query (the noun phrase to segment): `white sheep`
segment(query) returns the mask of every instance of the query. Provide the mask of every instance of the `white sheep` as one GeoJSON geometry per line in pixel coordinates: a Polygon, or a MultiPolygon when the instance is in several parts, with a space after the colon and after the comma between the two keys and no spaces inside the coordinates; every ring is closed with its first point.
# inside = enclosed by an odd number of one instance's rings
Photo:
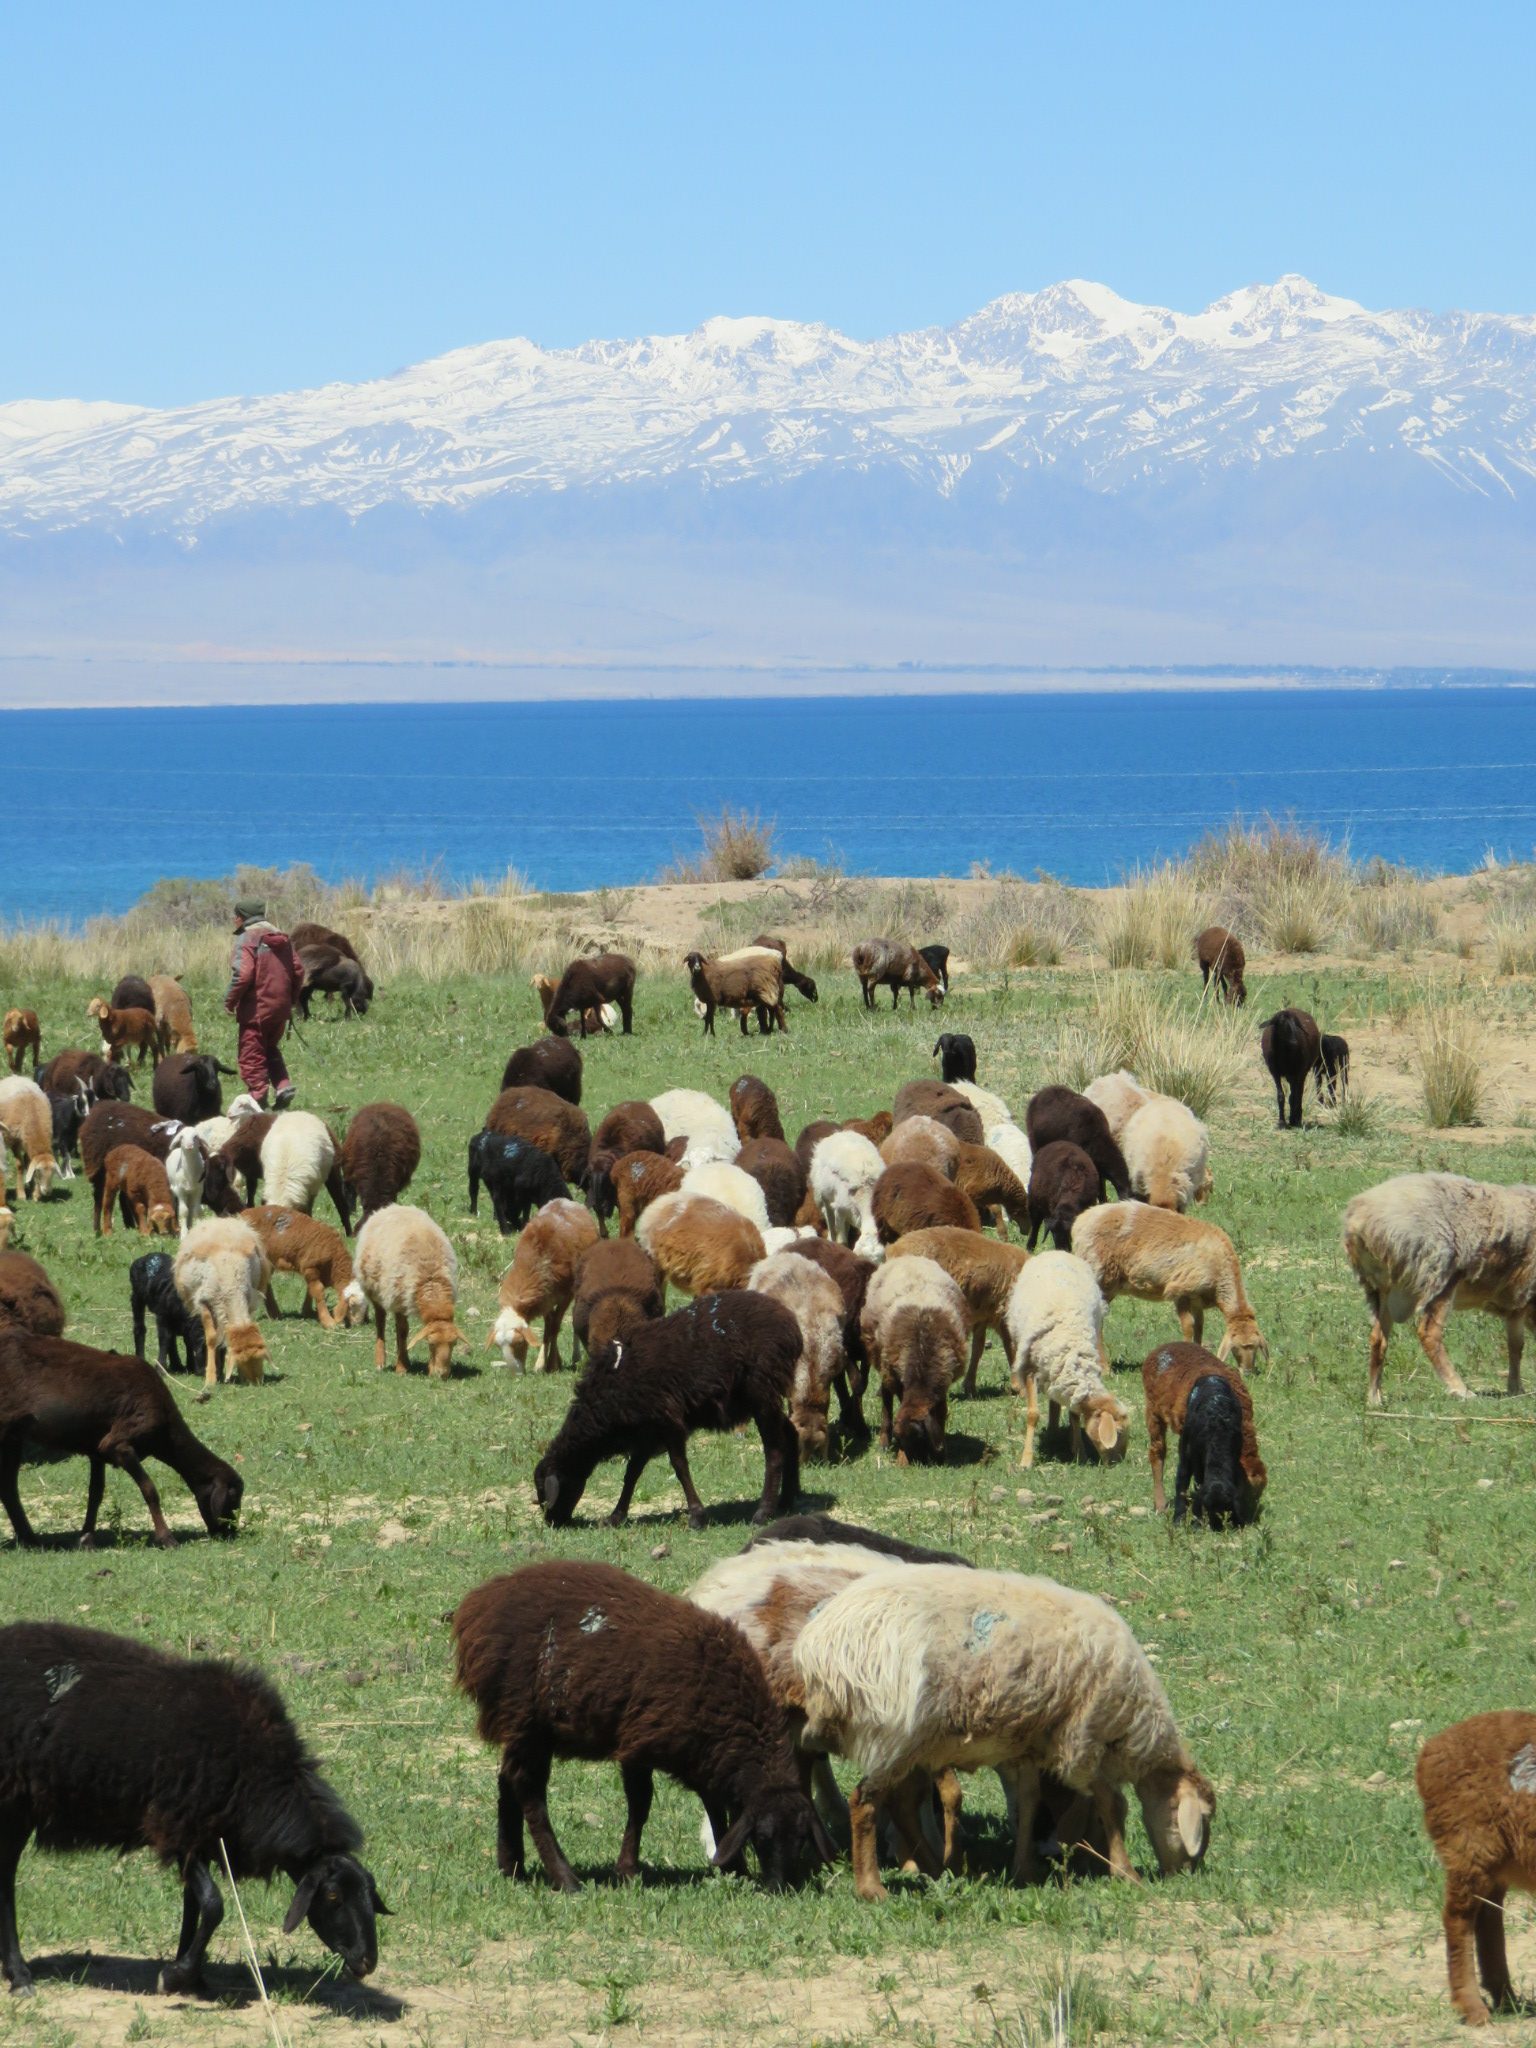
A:
{"type": "Polygon", "coordinates": [[[859,1254],[878,1261],[884,1255],[875,1227],[872,1208],[873,1189],[886,1167],[878,1148],[858,1132],[839,1131],[822,1138],[812,1150],[809,1173],[810,1192],[830,1237],[836,1243],[851,1244],[859,1254]]]}
{"type": "Polygon", "coordinates": [[[806,1238],[814,1238],[819,1234],[814,1225],[806,1224],[795,1226],[773,1226],[761,1233],[765,1256],[771,1256],[787,1249],[796,1242],[806,1238]]]}
{"type": "Polygon", "coordinates": [[[1444,1329],[1451,1310],[1479,1310],[1500,1317],[1505,1324],[1509,1394],[1521,1392],[1521,1361],[1525,1326],[1536,1319],[1536,1186],[1486,1184],[1444,1172],[1399,1175],[1355,1197],[1344,1209],[1343,1248],[1372,1308],[1367,1399],[1371,1406],[1381,1405],[1381,1377],[1393,1325],[1413,1318],[1422,1347],[1448,1392],[1459,1399],[1472,1396],[1445,1349],[1444,1329]]]}
{"type": "Polygon", "coordinates": [[[844,1301],[841,1289],[825,1270],[808,1258],[782,1251],[756,1262],[747,1275],[745,1286],[782,1303],[794,1315],[802,1333],[802,1350],[789,1400],[789,1416],[806,1456],[824,1457],[828,1451],[830,1394],[834,1379],[848,1369],[843,1337],[844,1301]]]}
{"type": "Polygon", "coordinates": [[[1126,1294],[1137,1299],[1167,1301],[1174,1306],[1185,1341],[1202,1343],[1206,1311],[1219,1308],[1226,1326],[1217,1357],[1231,1358],[1245,1375],[1269,1350],[1245,1293],[1238,1258],[1229,1236],[1213,1224],[1134,1200],[1096,1207],[1075,1219],[1070,1248],[1088,1266],[1107,1302],[1126,1294]]]}
{"type": "Polygon", "coordinates": [[[1010,1120],[988,1126],[985,1133],[985,1145],[1006,1164],[1027,1191],[1032,1169],[1032,1152],[1028,1139],[1023,1130],[1010,1120]]]}
{"type": "Polygon", "coordinates": [[[1182,1212],[1206,1199],[1213,1185],[1209,1165],[1209,1135],[1205,1126],[1184,1104],[1171,1097],[1155,1095],[1132,1113],[1119,1136],[1134,1193],[1156,1208],[1182,1212]]]}
{"type": "Polygon", "coordinates": [[[6,1147],[17,1162],[22,1199],[45,1200],[49,1194],[58,1169],[52,1148],[52,1111],[47,1095],[35,1081],[18,1075],[0,1080],[0,1130],[6,1147]]]}
{"type": "Polygon", "coordinates": [[[1004,1100],[994,1092],[981,1087],[973,1081],[956,1080],[946,1084],[965,1097],[978,1112],[984,1131],[993,1125],[1013,1122],[1012,1112],[1004,1100]]]}
{"type": "Polygon", "coordinates": [[[918,1770],[997,1768],[1013,1785],[1017,1814],[1013,1875],[1024,1882],[1037,1876],[1032,1826],[1043,1772],[1091,1798],[1105,1832],[1112,1872],[1134,1878],[1125,1842],[1124,1782],[1134,1785],[1160,1867],[1170,1874],[1199,1864],[1207,1848],[1215,1794],[1181,1742],[1165,1690],[1128,1626],[1105,1602],[1047,1579],[943,1565],[901,1564],[863,1574],[809,1615],[793,1647],[793,1663],[802,1691],[807,1741],[852,1758],[861,1777],[850,1807],[856,1888],[862,1898],[882,1898],[875,1839],[875,1804],[918,1770]]]}
{"type": "Polygon", "coordinates": [[[1073,1459],[1079,1455],[1084,1432],[1102,1460],[1112,1463],[1125,1455],[1128,1410],[1106,1388],[1101,1374],[1109,1368],[1102,1337],[1105,1300],[1088,1266],[1070,1252],[1048,1251],[1031,1258],[1019,1273],[1010,1294],[1006,1318],[1012,1350],[1014,1387],[1028,1398],[1023,1466],[1032,1467],[1040,1392],[1050,1404],[1050,1426],[1056,1427],[1062,1407],[1071,1413],[1073,1459]]]}
{"type": "Polygon", "coordinates": [[[1122,1068],[1113,1074],[1093,1079],[1081,1092],[1103,1112],[1117,1144],[1123,1144],[1123,1133],[1132,1116],[1153,1099],[1152,1092],[1143,1087],[1132,1073],[1122,1068]]]}
{"type": "Polygon", "coordinates": [[[457,1257],[445,1233],[423,1210],[410,1205],[394,1204],[374,1212],[361,1226],[356,1241],[353,1279],[342,1292],[345,1313],[366,1305],[373,1310],[376,1335],[375,1366],[382,1371],[386,1361],[385,1315],[394,1315],[396,1372],[407,1372],[409,1346],[423,1340],[429,1347],[429,1374],[442,1378],[450,1376],[453,1348],[465,1341],[454,1321],[457,1257]],[[416,1335],[408,1334],[411,1315],[420,1318],[416,1335]]]}
{"type": "Polygon", "coordinates": [[[263,1381],[267,1350],[254,1318],[270,1284],[271,1268],[261,1241],[251,1226],[238,1217],[211,1217],[193,1226],[182,1238],[173,1267],[174,1285],[185,1307],[201,1316],[206,1346],[206,1382],[215,1385],[221,1362],[226,1381],[238,1376],[254,1385],[263,1381]]]}
{"type": "Polygon", "coordinates": [[[183,1236],[197,1223],[201,1209],[207,1162],[207,1157],[194,1129],[183,1127],[172,1141],[165,1162],[166,1175],[176,1206],[179,1233],[183,1236]]]}
{"type": "Polygon", "coordinates": [[[703,1091],[680,1088],[669,1090],[652,1099],[650,1105],[660,1119],[668,1142],[680,1137],[687,1141],[682,1161],[685,1169],[715,1161],[731,1163],[740,1151],[740,1141],[729,1111],[703,1091]]]}
{"type": "Polygon", "coordinates": [[[705,1195],[736,1210],[764,1233],[771,1227],[765,1193],[759,1182],[734,1164],[712,1161],[686,1168],[680,1193],[705,1195]]]}
{"type": "Polygon", "coordinates": [[[242,1093],[232,1100],[224,1113],[200,1121],[192,1127],[205,1146],[210,1155],[219,1151],[235,1134],[241,1122],[250,1117],[262,1114],[260,1106],[249,1093],[242,1093]]]}
{"type": "MultiPolygon", "coordinates": [[[[266,1202],[310,1213],[319,1190],[332,1184],[336,1158],[336,1144],[322,1119],[305,1111],[289,1111],[276,1118],[262,1140],[260,1157],[266,1202]]],[[[346,1228],[349,1221],[338,1201],[338,1212],[346,1228]]]]}

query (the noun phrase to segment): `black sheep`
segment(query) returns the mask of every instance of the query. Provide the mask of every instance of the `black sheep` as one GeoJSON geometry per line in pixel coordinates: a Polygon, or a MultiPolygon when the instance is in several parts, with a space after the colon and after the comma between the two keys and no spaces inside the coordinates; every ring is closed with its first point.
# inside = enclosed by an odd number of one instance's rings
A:
{"type": "Polygon", "coordinates": [[[302,1017],[309,1020],[312,999],[318,992],[340,996],[343,1015],[365,1015],[374,997],[374,984],[356,959],[342,954],[329,944],[294,949],[305,976],[297,1000],[302,1017]]]}
{"type": "Polygon", "coordinates": [[[501,1081],[501,1090],[524,1086],[541,1087],[579,1108],[581,1102],[583,1078],[583,1061],[581,1052],[569,1039],[555,1036],[515,1049],[508,1058],[501,1081]]]}
{"type": "Polygon", "coordinates": [[[1323,1033],[1320,1037],[1320,1052],[1314,1071],[1314,1081],[1318,1094],[1332,1106],[1348,1094],[1350,1067],[1350,1049],[1346,1039],[1339,1035],[1323,1033]]]}
{"type": "Polygon", "coordinates": [[[1198,1379],[1189,1392],[1180,1442],[1173,1509],[1173,1521],[1180,1522],[1188,1512],[1196,1522],[1205,1521],[1213,1528],[1238,1525],[1253,1518],[1252,1493],[1240,1464],[1244,1419],[1237,1396],[1224,1374],[1210,1373],[1198,1379]]]}
{"type": "Polygon", "coordinates": [[[941,1079],[946,1085],[958,1081],[975,1082],[977,1069],[977,1057],[974,1043],[969,1035],[956,1033],[942,1033],[936,1042],[932,1055],[941,1059],[941,1079]]]}
{"type": "Polygon", "coordinates": [[[1102,1110],[1087,1097],[1063,1085],[1050,1085],[1038,1091],[1031,1099],[1026,1110],[1026,1133],[1033,1155],[1054,1141],[1068,1141],[1080,1147],[1093,1162],[1102,1181],[1124,1200],[1132,1193],[1130,1177],[1121,1149],[1115,1140],[1102,1110]]]}
{"type": "Polygon", "coordinates": [[[121,977],[115,986],[108,1001],[108,1007],[115,1010],[132,1009],[142,1009],[154,1014],[156,1006],[153,990],[145,978],[131,974],[121,977]]]}
{"type": "Polygon", "coordinates": [[[524,1227],[533,1211],[548,1200],[570,1197],[570,1190],[556,1162],[547,1154],[523,1139],[481,1131],[470,1140],[468,1151],[469,1209],[477,1215],[480,1184],[484,1183],[500,1233],[505,1236],[524,1227]]]}
{"type": "Polygon", "coordinates": [[[765,1455],[764,1489],[753,1521],[792,1511],[799,1491],[798,1438],[784,1411],[801,1353],[801,1332],[793,1315],[778,1302],[746,1289],[702,1295],[689,1306],[593,1353],[579,1380],[563,1425],[535,1470],[535,1491],[547,1522],[557,1527],[570,1523],[592,1471],[609,1457],[627,1457],[620,1496],[608,1520],[616,1527],[625,1521],[638,1479],[653,1457],[665,1453],[685,1494],[691,1526],[703,1527],[706,1513],[694,1487],[686,1456],[687,1439],[695,1429],[731,1430],[750,1420],[758,1429],[765,1455]]]}
{"type": "Polygon", "coordinates": [[[282,1927],[290,1935],[304,1918],[357,1979],[370,1975],[377,1962],[376,1914],[387,1911],[366,1868],[355,1857],[363,1838],[297,1734],[277,1692],[261,1673],[218,1661],[189,1661],[124,1637],[51,1622],[19,1622],[0,1630],[0,1965],[15,1992],[27,1992],[33,1983],[19,1947],[14,1879],[20,1854],[34,1832],[40,1849],[150,1850],[182,1877],[183,1911],[177,1955],[160,1972],[161,1991],[181,1994],[201,1987],[204,1951],[223,1916],[223,1901],[209,1871],[226,1857],[235,1880],[287,1874],[296,1888],[282,1927]]]}
{"type": "Polygon", "coordinates": [[[135,1259],[129,1267],[130,1290],[135,1356],[146,1359],[145,1343],[148,1317],[153,1316],[156,1326],[158,1363],[162,1371],[184,1371],[200,1375],[206,1367],[206,1341],[200,1315],[188,1312],[174,1283],[174,1255],[155,1251],[135,1259]]]}
{"type": "Polygon", "coordinates": [[[902,1562],[970,1566],[972,1561],[958,1554],[914,1545],[887,1534],[840,1521],[825,1513],[781,1517],[755,1533],[744,1548],[748,1550],[770,1543],[848,1544],[870,1550],[902,1562]]]}
{"type": "Polygon", "coordinates": [[[72,1162],[79,1160],[78,1143],[80,1127],[91,1106],[89,1098],[82,1089],[65,1094],[49,1094],[54,1154],[64,1178],[74,1178],[72,1162]]]}
{"type": "Polygon", "coordinates": [[[1301,1009],[1290,1007],[1280,1010],[1260,1027],[1261,1054],[1276,1088],[1278,1128],[1299,1128],[1302,1121],[1302,1102],[1307,1076],[1317,1068],[1321,1057],[1321,1034],[1313,1017],[1301,1009]],[[1290,1102],[1289,1119],[1286,1112],[1286,1093],[1290,1102]]]}
{"type": "Polygon", "coordinates": [[[132,1079],[126,1067],[114,1065],[98,1052],[87,1052],[70,1049],[58,1053],[36,1073],[37,1083],[51,1096],[74,1093],[83,1090],[87,1098],[87,1107],[100,1100],[131,1101],[132,1079]]]}
{"type": "Polygon", "coordinates": [[[223,1107],[220,1076],[233,1077],[237,1072],[209,1053],[173,1053],[160,1060],[155,1067],[152,1086],[153,1107],[160,1115],[193,1124],[218,1115],[223,1107]]]}
{"type": "Polygon", "coordinates": [[[929,966],[936,978],[940,995],[947,996],[949,990],[948,973],[950,950],[947,946],[935,943],[917,948],[918,954],[929,966]]]}
{"type": "Polygon", "coordinates": [[[1047,1231],[1056,1249],[1070,1252],[1072,1226],[1081,1214],[1104,1201],[1104,1188],[1098,1165],[1079,1145],[1061,1139],[1042,1146],[1032,1157],[1028,1194],[1029,1233],[1026,1247],[1033,1252],[1042,1229],[1047,1231]]]}
{"type": "Polygon", "coordinates": [[[752,946],[766,947],[778,952],[783,962],[783,977],[785,987],[794,989],[812,1003],[819,1002],[818,988],[813,978],[794,968],[788,960],[786,943],[781,937],[759,934],[749,941],[752,946]]]}

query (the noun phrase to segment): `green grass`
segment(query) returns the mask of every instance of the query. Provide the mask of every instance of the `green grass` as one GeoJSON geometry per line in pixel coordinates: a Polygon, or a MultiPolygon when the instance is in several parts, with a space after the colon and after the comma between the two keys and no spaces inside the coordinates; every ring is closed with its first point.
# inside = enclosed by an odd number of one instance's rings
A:
{"type": "MultiPolygon", "coordinates": [[[[664,1460],[651,1467],[626,1530],[603,1526],[620,1468],[600,1469],[571,1531],[547,1532],[533,1504],[530,1473],[569,1400],[570,1377],[511,1378],[483,1346],[509,1245],[465,1213],[464,1147],[492,1098],[506,1052],[531,1034],[531,997],[518,981],[388,986],[366,1020],[312,1023],[291,1055],[303,1105],[331,1115],[384,1096],[413,1107],[427,1147],[413,1191],[461,1248],[465,1370],[449,1384],[373,1371],[371,1332],[325,1332],[297,1319],[298,1282],[277,1281],[287,1318],[269,1332],[273,1377],[187,1408],[195,1430],[246,1476],[239,1541],[155,1551],[132,1484],[109,1478],[104,1550],[0,1551],[0,1615],[57,1617],[267,1666],[368,1834],[368,1853],[395,1917],[384,1924],[379,1987],[408,1999],[404,2019],[356,2004],[361,2040],[484,2040],[454,2001],[472,1992],[499,2029],[659,2038],[684,2008],[697,2038],[740,2039],[749,1989],[773,2002],[800,1978],[868,1989],[826,2038],[885,2038],[898,2011],[910,2039],[1045,2040],[1052,1985],[1071,1984],[1077,2039],[1238,2040],[1284,2025],[1321,1962],[1254,1960],[1288,1916],[1409,1914],[1424,1951],[1416,1982],[1338,1974],[1338,1995],[1363,2026],[1399,2013],[1415,2039],[1451,2037],[1438,1978],[1438,1874],[1420,1830],[1411,1766],[1421,1735],[1468,1713],[1530,1701],[1536,1658],[1528,1571],[1531,1435],[1486,1419],[1536,1414],[1531,1400],[1452,1406],[1401,1333],[1387,1366],[1388,1408],[1428,1418],[1416,1424],[1363,1417],[1367,1318],[1336,1241],[1347,1196],[1394,1170],[1445,1165],[1505,1180],[1536,1178],[1536,1137],[1469,1150],[1381,1107],[1351,1134],[1321,1116],[1298,1134],[1273,1130],[1272,1093],[1256,1057],[1214,1129],[1211,1218],[1233,1234],[1274,1363],[1254,1382],[1259,1431],[1272,1479],[1261,1526],[1234,1536],[1177,1531],[1151,1516],[1137,1366],[1174,1327],[1171,1311],[1116,1303],[1107,1332],[1136,1428],[1120,1467],[1018,1466],[1022,1423],[994,1345],[983,1369],[983,1398],[952,1407],[951,1459],[939,1470],[899,1470],[879,1454],[805,1471],[809,1503],[1003,1567],[1043,1571],[1116,1599],[1162,1671],[1187,1740],[1220,1792],[1212,1852],[1199,1877],[1135,1889],[1098,1883],[1015,1892],[1002,1881],[1001,1798],[991,1777],[966,1781],[978,1875],[934,1887],[897,1877],[886,1908],[858,1904],[845,1866],[796,1897],[704,1874],[693,1799],[664,1783],[644,1842],[648,1882],[622,1891],[602,1880],[623,1826],[616,1770],[558,1765],[551,1804],[557,1833],[592,1882],[576,1901],[499,1879],[494,1864],[494,1763],[451,1685],[446,1613],[484,1576],[552,1554],[609,1560],[676,1591],[743,1540],[762,1472],[756,1437],[697,1438],[692,1463],[712,1524],[692,1535],[664,1460]],[[903,2002],[921,1986],[954,1990],[943,2022],[903,2002]],[[1198,2004],[1179,1967],[1199,1950],[1214,1992],[1198,2004]]],[[[820,1007],[793,1006],[789,1038],[701,1041],[683,986],[642,981],[636,1035],[587,1045],[588,1113],[683,1082],[724,1093],[745,1068],[776,1088],[789,1134],[814,1115],[867,1113],[932,1066],[933,1016],[862,1012],[847,977],[825,976],[820,1007]]],[[[162,1957],[175,1940],[175,1886],[146,1862],[27,1853],[19,1878],[23,1942],[29,1956],[162,1957]]],[[[1022,1108],[1064,1026],[1093,1004],[1087,976],[1043,971],[956,993],[943,1021],[977,1039],[981,1078],[1022,1108]]],[[[128,1348],[130,1235],[92,1240],[88,1190],[78,1180],[51,1204],[20,1210],[17,1237],[56,1277],[82,1342],[128,1348]]],[[[27,2007],[0,2001],[0,2044],[125,2038],[148,1980],[131,1974],[87,2025],[55,1977],[27,2007]]],[[[314,1938],[278,1934],[286,1890],[245,1900],[289,2030],[341,2027],[304,1994],[322,1970],[314,1938]]],[[[1334,1028],[1392,1009],[1389,975],[1316,973],[1296,995],[1334,1028]]],[[[23,1471],[23,1495],[41,1531],[78,1528],[86,1470],[76,1463],[23,1471]]],[[[84,1042],[85,982],[12,991],[41,1011],[46,1051],[84,1042]]],[[[1503,1385],[1503,1334],[1485,1318],[1457,1317],[1450,1347],[1474,1387],[1503,1385]]],[[[228,2026],[144,1997],[142,2040],[229,2039],[228,2026]]],[[[230,1056],[213,986],[192,986],[203,1041],[230,1056]]],[[[165,1473],[165,1504],[180,1531],[199,1527],[189,1496],[165,1473]]],[[[226,1987],[239,1989],[234,1913],[215,1944],[226,1987]]],[[[1198,984],[1187,973],[1158,984],[1194,1008],[1198,984]]]]}

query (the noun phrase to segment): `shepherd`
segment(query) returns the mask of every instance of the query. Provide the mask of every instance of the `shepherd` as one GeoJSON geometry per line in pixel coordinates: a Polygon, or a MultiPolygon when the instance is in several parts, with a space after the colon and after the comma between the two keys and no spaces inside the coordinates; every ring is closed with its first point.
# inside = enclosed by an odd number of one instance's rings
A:
{"type": "Polygon", "coordinates": [[[234,903],[234,930],[237,936],[232,956],[232,973],[224,1008],[235,1016],[238,1027],[238,1066],[244,1085],[260,1107],[266,1109],[269,1081],[276,1087],[272,1106],[279,1111],[289,1107],[297,1095],[281,1051],[281,1042],[304,978],[288,936],[267,920],[264,900],[246,897],[234,903]]]}

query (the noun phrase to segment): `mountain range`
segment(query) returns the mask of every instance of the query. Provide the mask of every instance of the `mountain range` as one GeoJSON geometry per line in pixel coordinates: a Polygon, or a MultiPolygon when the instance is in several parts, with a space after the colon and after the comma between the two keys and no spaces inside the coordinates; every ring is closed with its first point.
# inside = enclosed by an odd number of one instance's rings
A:
{"type": "Polygon", "coordinates": [[[521,338],[461,349],[375,381],[157,410],[105,401],[0,403],[0,652],[10,657],[785,667],[1309,663],[1526,666],[1536,653],[1536,316],[1371,310],[1288,276],[1234,292],[1193,316],[1132,303],[1081,279],[998,299],[958,324],[862,342],[818,324],[716,317],[688,334],[545,349],[521,338]]]}

